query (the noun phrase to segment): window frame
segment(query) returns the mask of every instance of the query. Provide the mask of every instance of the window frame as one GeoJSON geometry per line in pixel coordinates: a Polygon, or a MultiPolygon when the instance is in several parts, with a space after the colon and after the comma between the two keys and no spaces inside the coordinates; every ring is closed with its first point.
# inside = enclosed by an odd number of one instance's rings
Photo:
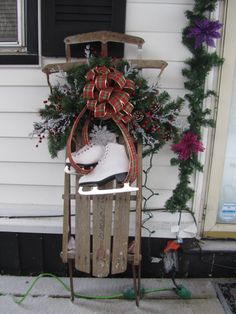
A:
{"type": "Polygon", "coordinates": [[[17,14],[16,19],[17,17],[17,41],[0,41],[0,48],[7,52],[12,52],[17,50],[15,49],[20,49],[17,47],[22,47],[22,49],[24,49],[25,43],[25,18],[24,13],[25,1],[23,0],[16,0],[17,14]]]}
{"type": "Polygon", "coordinates": [[[223,53],[224,63],[222,67],[219,92],[219,102],[216,125],[214,137],[214,147],[213,147],[208,191],[207,196],[205,214],[205,218],[203,236],[207,237],[236,238],[236,224],[227,223],[227,224],[217,222],[218,211],[224,166],[225,156],[228,134],[228,125],[230,118],[231,105],[233,93],[233,89],[236,72],[236,42],[232,40],[232,35],[236,26],[236,21],[233,13],[236,9],[236,2],[233,0],[228,0],[227,9],[227,17],[225,27],[224,48],[223,53]]]}
{"type": "MultiPolygon", "coordinates": [[[[39,0],[25,0],[22,8],[25,14],[24,13],[25,18],[21,19],[24,24],[25,28],[25,36],[21,37],[22,42],[17,45],[2,45],[0,48],[1,53],[0,54],[0,65],[39,65],[39,46],[38,39],[39,37],[38,32],[39,28],[38,21],[38,16],[39,0]]],[[[17,12],[17,18],[21,17],[22,12],[17,12]]]]}

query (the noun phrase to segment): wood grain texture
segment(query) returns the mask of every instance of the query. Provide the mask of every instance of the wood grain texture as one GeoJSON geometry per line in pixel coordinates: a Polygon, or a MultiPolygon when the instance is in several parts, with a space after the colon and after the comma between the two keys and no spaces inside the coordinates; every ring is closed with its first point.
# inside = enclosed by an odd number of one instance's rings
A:
{"type": "MultiPolygon", "coordinates": [[[[94,196],[93,199],[93,259],[92,263],[93,267],[92,274],[97,277],[105,277],[109,275],[110,269],[111,244],[112,219],[112,211],[113,195],[102,195],[100,196],[94,196]]],[[[107,189],[112,187],[113,182],[103,185],[107,189]]]]}
{"type": "Polygon", "coordinates": [[[114,224],[113,229],[113,239],[112,262],[112,274],[122,273],[126,270],[127,266],[128,243],[129,227],[130,203],[130,193],[122,193],[116,195],[115,206],[114,224]]]}
{"type": "Polygon", "coordinates": [[[90,267],[90,208],[91,204],[89,196],[83,196],[78,193],[78,178],[76,178],[76,208],[75,231],[75,268],[86,273],[90,273],[91,268],[90,267]]]}
{"type": "Polygon", "coordinates": [[[70,208],[70,196],[69,198],[70,192],[70,175],[65,173],[64,186],[64,207],[63,226],[63,230],[62,249],[62,260],[65,264],[68,260],[67,254],[68,250],[68,244],[70,233],[70,208]]]}
{"type": "Polygon", "coordinates": [[[135,229],[135,242],[134,261],[134,265],[139,265],[140,261],[141,243],[141,230],[142,210],[142,145],[138,143],[138,149],[137,153],[138,161],[138,168],[137,185],[139,189],[137,193],[136,206],[136,210],[135,229]]]}
{"type": "Polygon", "coordinates": [[[74,44],[90,42],[95,42],[99,41],[103,43],[112,42],[116,42],[134,44],[139,46],[143,45],[145,41],[142,38],[135,36],[108,31],[98,31],[96,32],[92,32],[81,34],[74,35],[66,37],[63,41],[67,44],[74,44]]]}

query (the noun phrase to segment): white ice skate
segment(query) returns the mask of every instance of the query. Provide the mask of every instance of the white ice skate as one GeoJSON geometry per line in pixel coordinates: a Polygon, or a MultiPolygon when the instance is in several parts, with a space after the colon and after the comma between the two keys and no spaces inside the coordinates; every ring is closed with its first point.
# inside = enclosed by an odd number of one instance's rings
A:
{"type": "MultiPolygon", "coordinates": [[[[114,133],[109,131],[106,126],[98,126],[94,125],[89,135],[90,139],[90,143],[84,146],[78,151],[72,153],[72,157],[75,163],[88,169],[94,167],[102,157],[105,152],[105,146],[109,143],[115,143],[117,135],[114,133]]],[[[71,165],[69,158],[66,158],[66,166],[64,171],[69,174],[76,174],[75,169],[71,165]]]]}
{"type": "Polygon", "coordinates": [[[86,175],[82,176],[79,180],[79,193],[85,195],[109,194],[126,192],[137,191],[139,188],[129,186],[129,183],[125,183],[123,187],[119,188],[104,190],[99,190],[97,186],[102,185],[114,179],[119,183],[123,182],[128,172],[129,168],[129,160],[126,154],[124,145],[122,145],[115,143],[110,143],[106,145],[105,152],[102,158],[97,165],[91,172],[86,175]],[[90,191],[84,191],[82,186],[94,186],[90,191]]]}
{"type": "MultiPolygon", "coordinates": [[[[75,163],[86,168],[94,167],[102,157],[104,155],[105,151],[105,146],[92,143],[89,144],[84,146],[79,150],[73,153],[72,152],[72,157],[75,163]]],[[[66,173],[71,174],[76,174],[76,173],[75,169],[71,166],[69,158],[66,158],[66,166],[64,170],[66,173]]]]}

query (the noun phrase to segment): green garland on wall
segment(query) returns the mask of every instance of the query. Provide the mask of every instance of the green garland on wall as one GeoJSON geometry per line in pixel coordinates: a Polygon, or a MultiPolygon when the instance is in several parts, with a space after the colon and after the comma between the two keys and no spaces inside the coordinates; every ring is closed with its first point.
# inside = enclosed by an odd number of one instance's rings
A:
{"type": "Polygon", "coordinates": [[[190,185],[191,177],[196,171],[202,171],[203,167],[199,161],[197,156],[199,152],[204,150],[201,140],[201,127],[214,126],[214,121],[209,117],[211,110],[202,108],[204,101],[210,96],[215,95],[215,92],[211,90],[205,90],[205,84],[207,76],[213,67],[219,66],[223,63],[223,59],[218,56],[215,52],[212,53],[208,51],[208,46],[215,46],[215,39],[220,37],[219,29],[223,26],[217,21],[213,21],[209,19],[210,13],[215,10],[218,0],[196,0],[192,11],[186,11],[186,15],[188,24],[183,31],[182,36],[183,44],[188,48],[192,55],[192,57],[185,61],[186,66],[182,71],[185,81],[185,88],[187,91],[184,97],[188,104],[190,113],[187,119],[188,123],[188,129],[175,139],[175,143],[170,147],[179,157],[171,159],[171,165],[178,165],[179,175],[179,181],[171,197],[167,201],[165,206],[168,211],[174,212],[184,210],[189,211],[188,202],[192,199],[194,192],[190,185]]]}

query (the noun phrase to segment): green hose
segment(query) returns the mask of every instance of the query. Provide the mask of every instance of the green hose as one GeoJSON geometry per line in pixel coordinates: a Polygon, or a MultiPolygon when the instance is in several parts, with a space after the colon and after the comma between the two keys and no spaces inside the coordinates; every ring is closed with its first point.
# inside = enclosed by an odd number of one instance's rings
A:
{"type": "MultiPolygon", "coordinates": [[[[135,294],[134,289],[129,287],[130,288],[126,288],[123,292],[117,293],[110,295],[100,295],[94,296],[84,295],[77,292],[73,293],[76,298],[91,299],[124,299],[135,299],[135,294]]],[[[31,291],[39,279],[43,277],[50,277],[56,280],[63,286],[66,291],[70,292],[70,288],[58,277],[53,274],[49,273],[43,273],[39,275],[32,281],[32,282],[29,287],[24,294],[20,297],[16,299],[14,296],[14,299],[15,303],[20,304],[24,301],[31,291]]],[[[157,292],[169,291],[173,291],[175,289],[171,288],[149,289],[144,289],[142,286],[140,290],[141,297],[142,297],[146,294],[157,292]]],[[[191,296],[190,292],[185,288],[182,285],[183,291],[176,291],[177,294],[182,298],[190,298],[191,296]]],[[[5,295],[0,293],[0,297],[1,296],[5,295]]]]}

